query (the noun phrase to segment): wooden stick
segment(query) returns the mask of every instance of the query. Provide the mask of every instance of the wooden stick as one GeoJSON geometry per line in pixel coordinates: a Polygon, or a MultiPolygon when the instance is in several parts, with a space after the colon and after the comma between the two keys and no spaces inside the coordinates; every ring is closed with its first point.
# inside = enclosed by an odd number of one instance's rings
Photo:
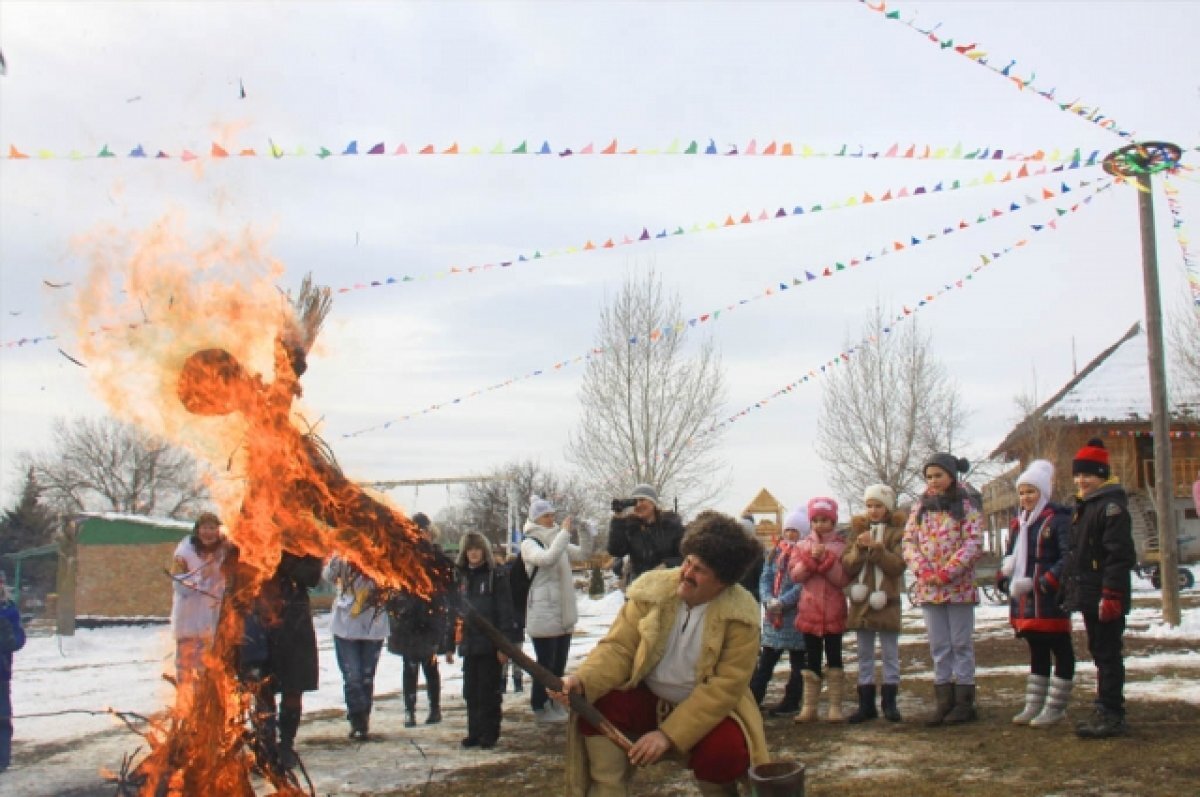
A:
{"type": "MultiPolygon", "coordinates": [[[[562,679],[532,659],[469,605],[464,603],[463,609],[468,619],[472,622],[488,637],[498,650],[506,655],[546,689],[561,693],[563,689],[562,679]]],[[[633,742],[606,718],[580,693],[572,692],[567,695],[572,710],[601,732],[611,741],[627,752],[631,749],[633,742]]]]}

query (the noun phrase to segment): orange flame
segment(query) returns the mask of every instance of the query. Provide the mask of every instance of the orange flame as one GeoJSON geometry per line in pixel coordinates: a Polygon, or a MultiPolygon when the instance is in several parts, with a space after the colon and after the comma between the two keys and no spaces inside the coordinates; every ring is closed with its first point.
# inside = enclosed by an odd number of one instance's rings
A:
{"type": "MultiPolygon", "coordinates": [[[[169,216],[127,240],[107,229],[82,241],[94,266],[73,312],[80,329],[79,349],[96,378],[96,386],[115,414],[193,451],[212,467],[211,485],[238,551],[212,649],[205,654],[203,671],[180,686],[173,711],[150,735],[152,751],[139,768],[140,791],[147,795],[254,794],[248,775],[252,762],[245,741],[249,702],[236,677],[236,653],[243,634],[243,619],[284,552],[321,557],[337,552],[385,588],[427,595],[445,588],[449,578],[448,565],[418,529],[397,510],[370,497],[340,472],[313,437],[302,433],[293,416],[306,351],[288,338],[297,321],[273,283],[284,270],[249,231],[233,238],[214,236],[199,246],[189,244],[178,221],[169,216]]],[[[292,775],[267,772],[278,794],[305,794],[292,775]]]]}

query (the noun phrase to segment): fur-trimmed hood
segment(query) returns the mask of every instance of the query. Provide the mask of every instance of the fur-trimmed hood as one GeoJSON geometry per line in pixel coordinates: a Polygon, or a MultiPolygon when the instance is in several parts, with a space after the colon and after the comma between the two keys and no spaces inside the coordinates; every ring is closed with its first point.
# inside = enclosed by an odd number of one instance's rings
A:
{"type": "MultiPolygon", "coordinates": [[[[869,530],[871,523],[865,514],[853,515],[850,522],[851,533],[849,536],[852,541],[858,534],[869,530]]],[[[887,520],[887,526],[903,529],[907,521],[907,515],[904,511],[893,510],[890,514],[887,520]]]]}

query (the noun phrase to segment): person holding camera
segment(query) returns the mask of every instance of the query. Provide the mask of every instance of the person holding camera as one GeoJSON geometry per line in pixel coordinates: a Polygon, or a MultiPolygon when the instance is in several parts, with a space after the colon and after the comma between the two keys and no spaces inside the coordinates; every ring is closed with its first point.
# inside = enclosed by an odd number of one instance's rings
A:
{"type": "Polygon", "coordinates": [[[677,513],[660,510],[657,490],[649,484],[638,484],[627,498],[615,498],[612,502],[613,516],[610,521],[607,551],[613,557],[629,557],[624,567],[628,583],[632,584],[635,579],[646,571],[661,567],[674,567],[681,564],[680,543],[685,529],[677,513]]]}

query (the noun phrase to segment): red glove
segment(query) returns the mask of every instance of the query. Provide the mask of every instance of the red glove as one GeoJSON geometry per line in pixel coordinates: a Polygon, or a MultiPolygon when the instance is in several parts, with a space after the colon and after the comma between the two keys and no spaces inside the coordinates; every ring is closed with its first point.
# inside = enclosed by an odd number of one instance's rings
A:
{"type": "Polygon", "coordinates": [[[1041,593],[1046,594],[1059,591],[1060,582],[1053,572],[1047,571],[1041,577],[1040,581],[1041,593]]]}
{"type": "Polygon", "coordinates": [[[1124,611],[1122,601],[1122,594],[1118,591],[1106,588],[1102,593],[1102,598],[1099,607],[1099,621],[1106,623],[1115,621],[1124,615],[1124,611]]]}

